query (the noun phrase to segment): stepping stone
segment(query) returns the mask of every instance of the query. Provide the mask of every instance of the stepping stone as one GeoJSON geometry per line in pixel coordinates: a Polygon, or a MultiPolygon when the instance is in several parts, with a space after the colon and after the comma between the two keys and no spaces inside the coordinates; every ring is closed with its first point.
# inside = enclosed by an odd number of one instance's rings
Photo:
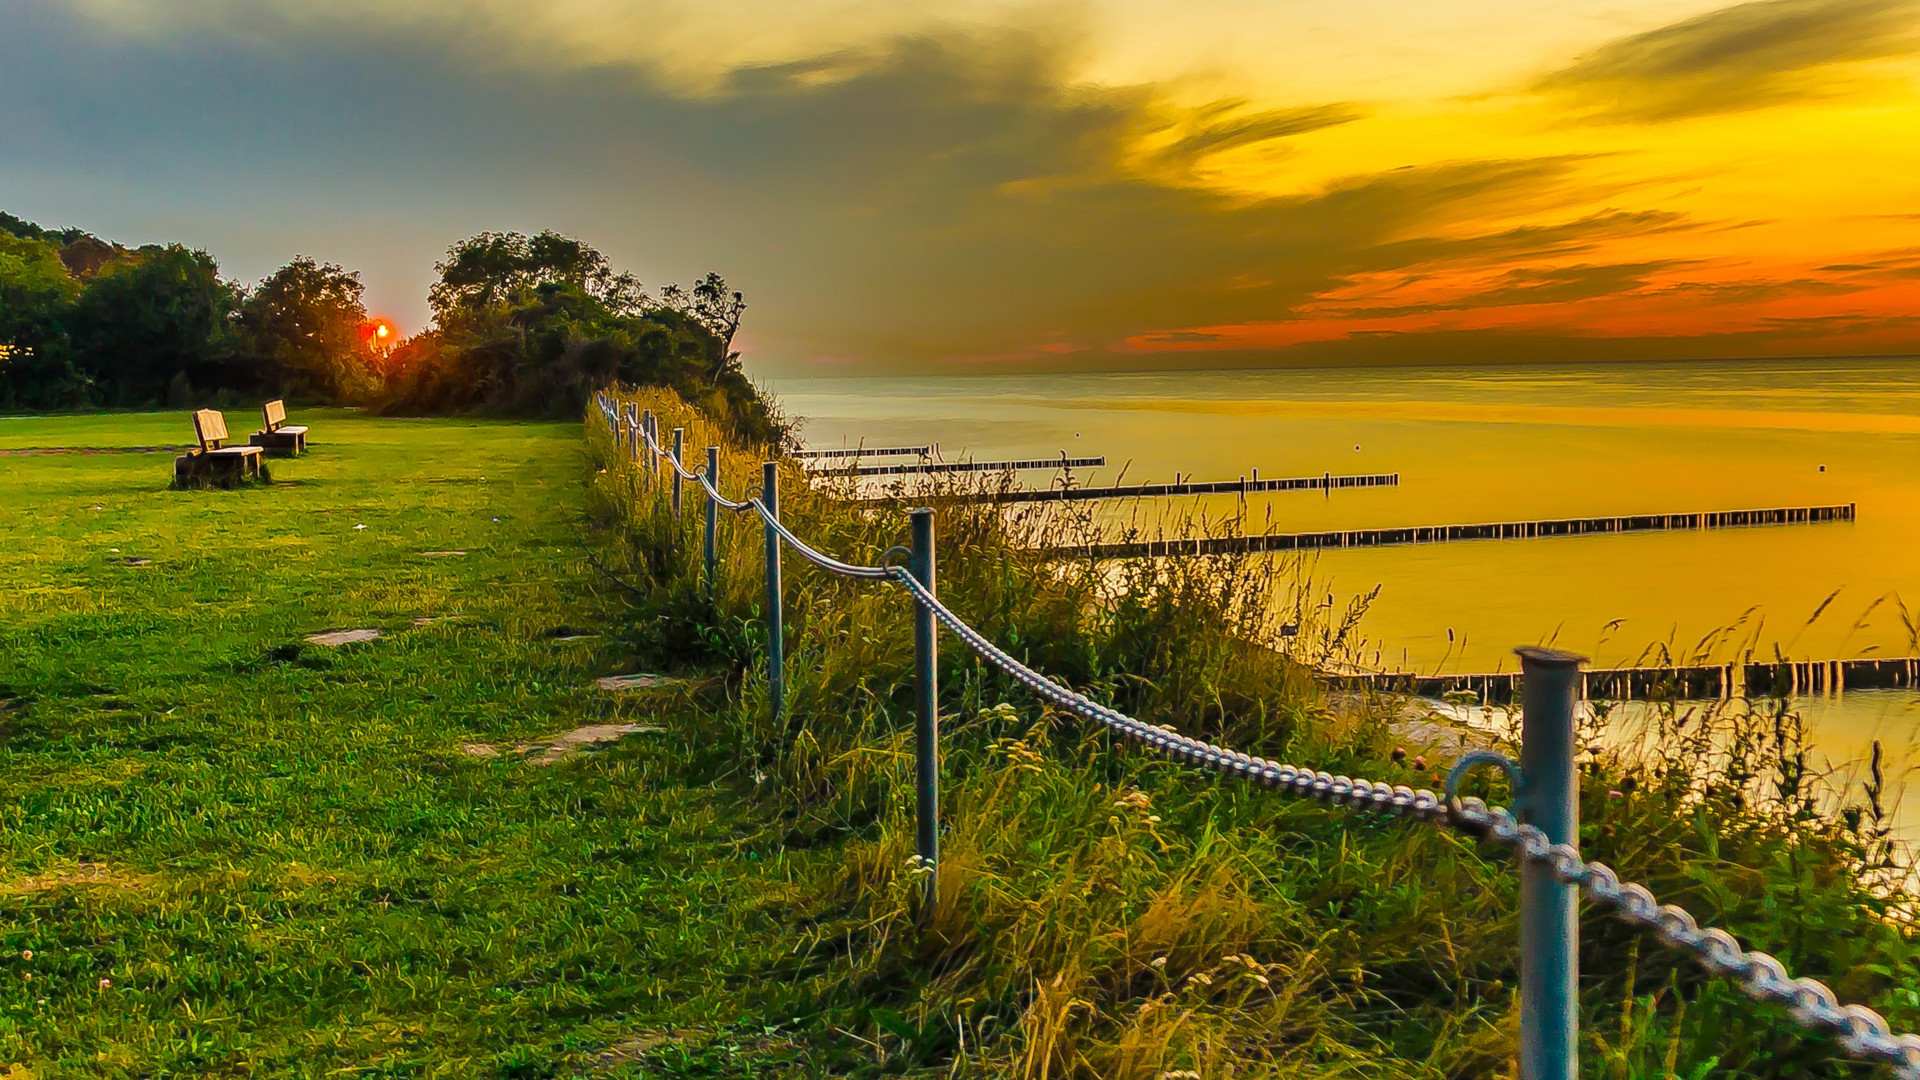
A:
{"type": "Polygon", "coordinates": [[[424,551],[419,553],[425,557],[446,557],[463,556],[467,554],[465,550],[446,550],[442,551],[424,551]]]}
{"type": "Polygon", "coordinates": [[[464,615],[454,614],[456,615],[432,616],[416,616],[412,621],[412,625],[417,627],[429,625],[440,622],[464,620],[464,615]]]}
{"type": "Polygon", "coordinates": [[[131,567],[138,567],[151,565],[153,561],[151,558],[139,557],[128,557],[123,560],[124,564],[131,567]]]}
{"type": "Polygon", "coordinates": [[[594,639],[600,636],[593,634],[569,634],[549,639],[557,643],[573,642],[594,639]]]}
{"type": "Polygon", "coordinates": [[[630,675],[608,676],[597,679],[595,685],[601,690],[616,692],[656,688],[673,684],[682,680],[664,676],[651,674],[634,674],[630,675]]]}
{"type": "Polygon", "coordinates": [[[379,629],[347,629],[328,631],[309,635],[304,639],[309,643],[317,645],[334,647],[375,640],[381,636],[379,629]]]}
{"type": "Polygon", "coordinates": [[[655,726],[626,723],[614,724],[587,725],[559,735],[550,737],[530,746],[514,748],[522,753],[538,749],[538,754],[527,759],[530,763],[543,766],[555,763],[594,745],[616,741],[630,734],[662,733],[665,729],[655,726]]]}
{"type": "MultiPolygon", "coordinates": [[[[530,763],[542,766],[550,765],[594,746],[613,742],[632,734],[657,734],[666,731],[661,727],[631,723],[585,725],[570,731],[505,748],[505,752],[520,756],[530,763]]],[[[498,758],[503,756],[503,748],[492,744],[476,742],[462,743],[461,754],[474,758],[498,758]]]]}

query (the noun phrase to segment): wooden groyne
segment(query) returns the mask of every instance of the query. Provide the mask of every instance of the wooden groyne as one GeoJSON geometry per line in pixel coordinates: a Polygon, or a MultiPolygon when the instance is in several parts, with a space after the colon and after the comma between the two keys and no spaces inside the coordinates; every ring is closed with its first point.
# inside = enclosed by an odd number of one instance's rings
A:
{"type": "Polygon", "coordinates": [[[980,462],[926,462],[904,465],[845,467],[818,470],[818,475],[857,476],[861,477],[941,473],[1006,472],[1026,470],[1106,466],[1106,457],[1067,458],[1063,456],[1054,458],[980,462]]]}
{"type": "MultiPolygon", "coordinates": [[[[1166,497],[1217,494],[1247,495],[1271,492],[1387,487],[1399,486],[1399,473],[1336,476],[1331,474],[1316,477],[1197,482],[1187,482],[1034,490],[989,491],[981,493],[931,496],[926,500],[934,504],[959,502],[976,503],[1020,503],[1166,497]]],[[[894,501],[894,496],[875,496],[860,501],[894,501]]]]}
{"type": "Polygon", "coordinates": [[[931,455],[933,446],[924,446],[881,448],[805,449],[793,452],[795,458],[806,460],[822,460],[860,458],[909,456],[927,457],[931,455]]]}
{"type": "MultiPolygon", "coordinates": [[[[1577,689],[1582,700],[1723,700],[1737,696],[1755,698],[1827,695],[1849,690],[1920,688],[1920,657],[1815,661],[1736,662],[1717,665],[1685,665],[1584,670],[1577,689]]],[[[1509,704],[1518,699],[1521,679],[1518,673],[1435,675],[1399,672],[1327,674],[1328,683],[1341,689],[1396,693],[1433,698],[1465,693],[1482,704],[1509,704]]]]}
{"type": "Polygon", "coordinates": [[[1743,682],[1749,694],[1772,695],[1833,693],[1849,689],[1913,688],[1920,685],[1920,658],[1885,658],[1826,661],[1786,661],[1747,663],[1743,682]]]}
{"type": "Polygon", "coordinates": [[[1852,503],[1835,506],[1809,507],[1474,524],[1118,542],[1043,548],[1050,555],[1102,558],[1132,558],[1370,547],[1477,540],[1499,540],[1656,531],[1680,531],[1749,526],[1853,521],[1856,507],[1852,503]]]}

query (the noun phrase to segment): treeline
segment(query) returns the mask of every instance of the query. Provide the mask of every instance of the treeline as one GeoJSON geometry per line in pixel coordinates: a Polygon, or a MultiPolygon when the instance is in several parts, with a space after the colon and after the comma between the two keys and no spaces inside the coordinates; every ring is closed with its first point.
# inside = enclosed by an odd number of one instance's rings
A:
{"type": "Polygon", "coordinates": [[[770,442],[781,433],[778,420],[741,370],[732,342],[746,304],[716,273],[687,288],[670,285],[654,294],[582,241],[554,234],[482,233],[450,248],[429,294],[433,326],[402,341],[368,314],[358,273],[300,256],[253,287],[223,279],[211,255],[179,245],[120,246],[76,229],[49,230],[0,211],[0,410],[60,410],[101,407],[192,406],[277,396],[300,402],[355,405],[401,414],[484,413],[524,416],[578,416],[592,390],[613,383],[671,387],[751,439],[770,442]]]}

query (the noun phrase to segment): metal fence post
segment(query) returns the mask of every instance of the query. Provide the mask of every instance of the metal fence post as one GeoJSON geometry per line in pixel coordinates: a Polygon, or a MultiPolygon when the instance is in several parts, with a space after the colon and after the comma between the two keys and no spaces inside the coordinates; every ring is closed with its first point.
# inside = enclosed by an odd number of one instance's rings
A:
{"type": "MultiPolygon", "coordinates": [[[[710,598],[714,595],[716,587],[718,504],[712,494],[708,492],[705,508],[705,531],[703,549],[706,587],[710,598]]],[[[707,449],[707,465],[706,472],[707,482],[714,491],[718,491],[720,482],[719,469],[719,447],[710,445],[707,449]]]]}
{"type": "MultiPolygon", "coordinates": [[[[1528,860],[1521,868],[1521,1027],[1519,1063],[1521,1080],[1575,1080],[1577,1070],[1579,937],[1577,889],[1557,881],[1547,863],[1528,860]]],[[[1576,687],[1584,657],[1543,646],[1516,649],[1521,660],[1523,685],[1521,789],[1517,796],[1521,819],[1541,829],[1552,843],[1578,844],[1578,778],[1574,767],[1576,687]]]]}
{"type": "Polygon", "coordinates": [[[672,462],[675,467],[673,472],[671,502],[673,514],[678,519],[682,509],[682,492],[683,480],[680,470],[684,467],[682,459],[683,455],[684,428],[677,427],[673,430],[672,449],[672,462]]]}
{"type": "MultiPolygon", "coordinates": [[[[937,635],[933,613],[927,606],[914,604],[914,625],[917,717],[916,724],[917,853],[925,873],[924,910],[930,909],[935,899],[939,844],[938,798],[939,766],[939,726],[937,706],[937,635]]],[[[930,594],[936,591],[936,562],[934,512],[929,507],[910,511],[911,535],[910,572],[930,594]]]]}
{"type": "MultiPolygon", "coordinates": [[[[769,718],[772,730],[781,731],[784,712],[784,625],[782,605],[782,595],[780,539],[772,523],[764,527],[765,540],[766,622],[768,637],[768,668],[769,718]]],[[[777,520],[779,516],[778,491],[778,463],[766,462],[763,466],[762,503],[770,517],[777,520]]]]}

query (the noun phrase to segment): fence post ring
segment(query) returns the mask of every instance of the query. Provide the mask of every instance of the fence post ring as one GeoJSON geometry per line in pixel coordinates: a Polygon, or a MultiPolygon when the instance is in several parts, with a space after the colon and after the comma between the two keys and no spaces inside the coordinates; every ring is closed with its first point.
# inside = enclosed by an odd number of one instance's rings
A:
{"type": "Polygon", "coordinates": [[[1517,795],[1523,791],[1521,770],[1519,765],[1510,758],[1497,752],[1489,750],[1475,750],[1462,755],[1450,769],[1445,780],[1444,796],[1450,803],[1456,800],[1460,783],[1476,768],[1482,765],[1490,765],[1500,769],[1507,775],[1517,795]]]}

